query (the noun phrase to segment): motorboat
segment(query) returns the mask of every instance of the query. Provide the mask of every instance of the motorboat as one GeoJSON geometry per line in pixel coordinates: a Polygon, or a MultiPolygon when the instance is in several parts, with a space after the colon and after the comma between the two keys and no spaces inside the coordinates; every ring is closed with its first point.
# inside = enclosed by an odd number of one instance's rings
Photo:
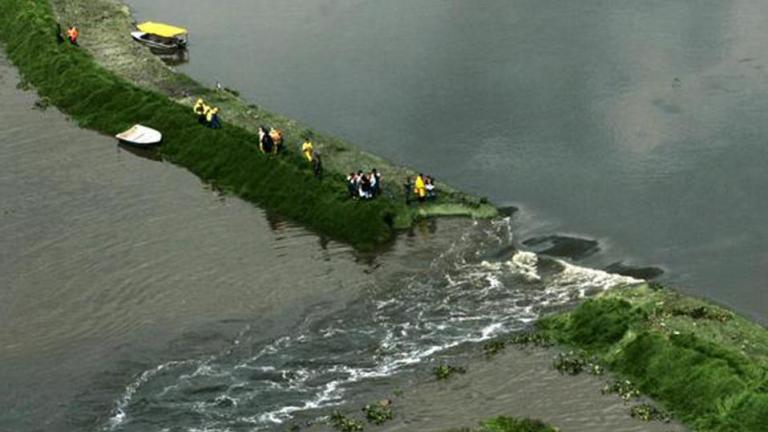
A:
{"type": "Polygon", "coordinates": [[[131,35],[133,39],[147,46],[152,49],[165,52],[185,49],[188,43],[188,32],[186,29],[167,24],[148,21],[137,25],[137,31],[132,31],[131,35]]]}

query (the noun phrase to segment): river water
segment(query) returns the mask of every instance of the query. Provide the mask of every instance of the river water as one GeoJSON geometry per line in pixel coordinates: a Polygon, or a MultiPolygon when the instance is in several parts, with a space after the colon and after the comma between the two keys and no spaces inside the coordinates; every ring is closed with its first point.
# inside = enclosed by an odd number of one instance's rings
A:
{"type": "Polygon", "coordinates": [[[646,424],[628,417],[628,408],[618,397],[600,395],[601,380],[587,376],[569,380],[551,368],[552,351],[511,352],[490,362],[482,358],[481,342],[525,327],[537,317],[629,279],[516,249],[517,222],[512,218],[480,222],[452,220],[420,224],[379,255],[366,255],[326,240],[237,199],[220,196],[188,172],[152,156],[117,146],[112,138],[79,129],[54,109],[34,109],[35,93],[17,89],[18,76],[0,56],[0,390],[0,431],[63,431],[166,432],[283,431],[296,426],[325,431],[321,418],[336,408],[355,415],[364,403],[390,396],[397,405],[397,419],[381,430],[439,430],[454,426],[468,426],[497,414],[542,416],[571,431],[681,431],[680,425],[646,424]],[[469,373],[444,385],[435,383],[429,370],[443,361],[467,366],[469,373]]]}
{"type": "Polygon", "coordinates": [[[768,4],[760,0],[646,1],[587,0],[575,2],[544,0],[490,0],[479,3],[459,0],[301,1],[229,0],[225,5],[210,1],[158,2],[150,0],[128,0],[139,19],[167,20],[191,28],[191,62],[178,68],[205,83],[219,81],[257,103],[343,137],[393,161],[428,172],[460,188],[488,196],[496,203],[521,206],[520,239],[557,233],[597,239],[600,251],[583,262],[599,268],[620,261],[633,266],[659,266],[666,272],[662,279],[696,295],[703,295],[732,306],[764,323],[768,322],[768,299],[763,289],[768,278],[768,209],[764,195],[768,182],[765,114],[768,110],[768,62],[763,49],[768,40],[768,30],[763,21],[768,4]]]}

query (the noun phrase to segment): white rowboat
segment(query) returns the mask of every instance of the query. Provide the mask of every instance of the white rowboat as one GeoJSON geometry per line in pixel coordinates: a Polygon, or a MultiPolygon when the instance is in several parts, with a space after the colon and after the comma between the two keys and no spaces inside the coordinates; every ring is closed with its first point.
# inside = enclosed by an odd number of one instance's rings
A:
{"type": "Polygon", "coordinates": [[[162,139],[162,134],[158,131],[138,124],[121,133],[116,135],[116,138],[122,142],[138,146],[149,146],[159,144],[162,139]]]}

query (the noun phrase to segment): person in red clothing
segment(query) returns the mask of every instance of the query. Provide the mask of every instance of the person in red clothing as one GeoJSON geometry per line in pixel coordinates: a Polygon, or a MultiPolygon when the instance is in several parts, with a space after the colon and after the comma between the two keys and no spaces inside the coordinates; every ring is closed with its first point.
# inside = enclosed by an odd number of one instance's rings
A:
{"type": "Polygon", "coordinates": [[[69,40],[72,45],[78,45],[77,40],[79,36],[79,30],[74,26],[70,26],[67,32],[67,36],[69,40]]]}

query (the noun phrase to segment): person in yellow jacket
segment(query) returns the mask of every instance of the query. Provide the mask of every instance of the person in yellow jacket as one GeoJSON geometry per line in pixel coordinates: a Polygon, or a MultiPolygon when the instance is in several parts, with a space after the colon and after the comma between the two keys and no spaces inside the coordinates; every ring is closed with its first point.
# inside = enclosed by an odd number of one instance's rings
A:
{"type": "Polygon", "coordinates": [[[414,191],[419,201],[424,201],[426,196],[426,187],[423,174],[419,174],[416,178],[414,186],[414,191]]]}
{"type": "Polygon", "coordinates": [[[308,161],[308,162],[312,163],[313,159],[314,150],[313,149],[313,145],[309,138],[305,138],[305,140],[302,146],[301,151],[304,156],[308,161]]]}
{"type": "Polygon", "coordinates": [[[221,125],[219,117],[218,118],[219,108],[217,107],[213,107],[210,111],[211,115],[209,120],[209,127],[214,129],[218,129],[221,128],[221,125]]]}
{"type": "Polygon", "coordinates": [[[198,117],[199,123],[204,124],[206,119],[206,115],[207,107],[203,99],[202,98],[198,98],[193,107],[193,111],[198,117]]]}

